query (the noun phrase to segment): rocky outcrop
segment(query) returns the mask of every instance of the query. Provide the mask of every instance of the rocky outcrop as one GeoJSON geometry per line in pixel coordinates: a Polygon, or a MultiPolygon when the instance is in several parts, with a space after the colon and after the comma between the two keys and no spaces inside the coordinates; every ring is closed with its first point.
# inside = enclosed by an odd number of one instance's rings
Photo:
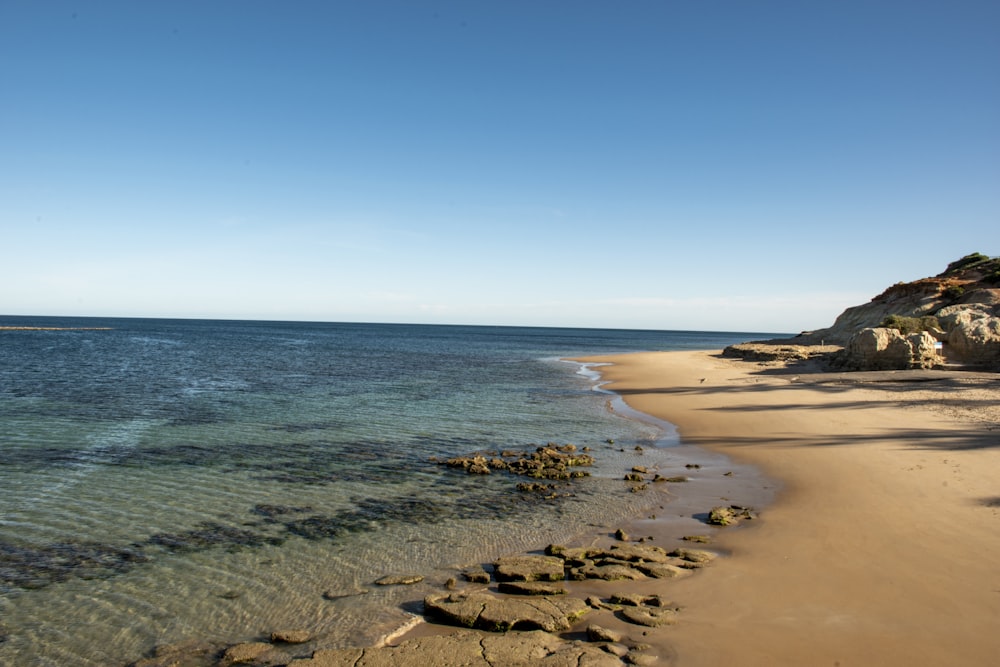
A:
{"type": "MultiPolygon", "coordinates": [[[[460,468],[471,474],[487,475],[494,471],[505,471],[513,474],[548,480],[568,480],[589,476],[589,472],[572,468],[593,466],[594,458],[586,453],[578,453],[575,445],[569,444],[560,446],[553,443],[547,445],[538,447],[533,452],[511,451],[481,453],[450,458],[440,463],[452,468],[460,468]]],[[[522,490],[534,490],[545,491],[551,488],[543,486],[533,487],[525,486],[522,490]]]]}
{"type": "Polygon", "coordinates": [[[950,353],[968,363],[976,366],[995,367],[1000,366],[1000,305],[974,304],[974,307],[956,308],[945,308],[938,319],[947,323],[948,328],[947,343],[950,353]]]}
{"type": "Polygon", "coordinates": [[[559,581],[565,578],[563,559],[550,556],[537,556],[526,555],[522,556],[501,557],[494,562],[494,575],[497,580],[506,582],[515,581],[527,582],[536,581],[559,581]]]}
{"type": "Polygon", "coordinates": [[[791,339],[744,344],[727,348],[724,354],[754,361],[789,361],[812,358],[824,354],[831,365],[848,370],[896,370],[937,367],[946,364],[958,364],[1000,369],[1000,259],[974,253],[951,263],[940,275],[893,285],[867,303],[846,309],[829,328],[803,333],[791,339]],[[820,346],[844,346],[844,352],[820,351],[820,346]],[[935,343],[944,343],[941,352],[935,349],[935,343]]]}
{"type": "Polygon", "coordinates": [[[738,505],[732,505],[728,506],[721,506],[713,508],[710,512],[707,522],[712,525],[727,526],[736,524],[744,520],[752,520],[757,516],[755,511],[751,508],[738,505]]]}
{"type": "Polygon", "coordinates": [[[492,667],[499,665],[514,667],[531,667],[538,665],[545,667],[609,667],[627,664],[619,657],[603,649],[601,645],[564,640],[546,632],[515,632],[502,635],[482,635],[469,631],[443,636],[422,637],[404,642],[397,646],[361,649],[332,649],[316,651],[310,659],[296,660],[290,663],[290,667],[359,667],[366,666],[397,667],[411,667],[415,665],[433,665],[437,667],[492,667]]]}
{"type": "Polygon", "coordinates": [[[892,315],[917,318],[935,315],[942,309],[951,306],[965,306],[978,303],[996,304],[1000,298],[1000,258],[990,258],[977,252],[950,263],[945,271],[936,276],[893,285],[867,303],[846,309],[829,328],[805,333],[788,341],[788,344],[802,344],[809,345],[824,342],[831,344],[845,345],[861,329],[878,327],[888,317],[892,315]]]}
{"type": "Polygon", "coordinates": [[[847,370],[902,370],[940,367],[944,362],[944,358],[938,354],[936,347],[937,340],[927,332],[923,332],[904,335],[895,329],[879,327],[863,329],[851,338],[842,355],[837,361],[837,366],[847,370]]]}
{"type": "Polygon", "coordinates": [[[425,612],[450,624],[494,632],[506,632],[512,630],[528,630],[539,629],[549,632],[568,631],[572,624],[588,612],[589,608],[583,600],[562,595],[558,596],[498,597],[486,591],[452,593],[445,595],[431,595],[424,599],[425,612]]]}

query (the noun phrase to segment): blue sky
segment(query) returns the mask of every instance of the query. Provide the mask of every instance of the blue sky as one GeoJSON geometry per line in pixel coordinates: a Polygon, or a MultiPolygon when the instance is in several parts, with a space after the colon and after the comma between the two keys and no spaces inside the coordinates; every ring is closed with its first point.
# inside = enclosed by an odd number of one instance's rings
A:
{"type": "Polygon", "coordinates": [[[675,1],[264,2],[255,0],[88,2],[1,0],[0,5],[0,313],[492,324],[793,332],[826,326],[846,307],[864,302],[894,282],[932,275],[968,252],[1000,253],[1000,4],[995,1],[675,1]]]}

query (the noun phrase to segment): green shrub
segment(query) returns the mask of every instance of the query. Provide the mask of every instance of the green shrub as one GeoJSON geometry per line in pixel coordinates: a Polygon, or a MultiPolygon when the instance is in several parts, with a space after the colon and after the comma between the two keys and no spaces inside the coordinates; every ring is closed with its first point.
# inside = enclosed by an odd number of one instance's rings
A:
{"type": "Polygon", "coordinates": [[[981,253],[976,252],[965,256],[960,259],[950,263],[943,275],[947,275],[953,272],[969,268],[982,262],[990,260],[990,257],[981,253]]]}
{"type": "Polygon", "coordinates": [[[904,335],[940,328],[937,318],[930,316],[924,316],[919,318],[896,315],[889,315],[881,322],[880,327],[886,328],[895,329],[904,335]]]}
{"type": "Polygon", "coordinates": [[[946,299],[953,300],[958,300],[965,292],[965,287],[958,285],[954,285],[949,287],[943,291],[943,295],[946,299]]]}

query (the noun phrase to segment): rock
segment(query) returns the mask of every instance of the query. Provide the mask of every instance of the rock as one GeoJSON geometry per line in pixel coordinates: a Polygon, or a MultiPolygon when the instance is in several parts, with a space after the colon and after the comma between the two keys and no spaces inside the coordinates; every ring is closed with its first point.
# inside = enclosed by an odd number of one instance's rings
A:
{"type": "Polygon", "coordinates": [[[905,370],[917,368],[933,368],[941,365],[945,360],[936,353],[936,339],[926,331],[905,336],[895,329],[876,327],[862,329],[850,338],[838,363],[844,368],[850,370],[905,370]]]}
{"type": "Polygon", "coordinates": [[[402,585],[411,585],[422,582],[424,580],[424,576],[415,574],[410,574],[408,575],[387,575],[375,581],[374,583],[381,586],[402,585]]]}
{"type": "Polygon", "coordinates": [[[567,641],[544,631],[514,632],[501,635],[484,635],[470,631],[461,631],[451,635],[421,637],[404,642],[397,646],[363,649],[332,649],[317,651],[312,658],[290,662],[290,667],[408,667],[430,665],[437,667],[533,667],[537,665],[544,667],[620,667],[623,663],[621,659],[587,643],[567,641]]]}
{"type": "Polygon", "coordinates": [[[625,481],[634,482],[643,482],[644,480],[643,476],[638,473],[627,473],[624,478],[625,481]]]}
{"type": "Polygon", "coordinates": [[[199,640],[191,640],[185,642],[156,646],[151,657],[141,659],[132,663],[130,667],[175,667],[179,665],[196,664],[201,664],[212,657],[220,654],[225,646],[199,640]]]}
{"type": "Polygon", "coordinates": [[[648,468],[644,466],[633,466],[631,470],[634,473],[644,474],[648,474],[649,472],[648,468]]]}
{"type": "Polygon", "coordinates": [[[630,539],[628,534],[624,530],[619,528],[615,533],[615,537],[617,540],[626,542],[630,539]]]}
{"type": "Polygon", "coordinates": [[[601,555],[625,561],[641,561],[650,562],[667,563],[671,561],[671,555],[664,549],[657,546],[645,544],[632,544],[623,545],[612,545],[610,549],[601,555]]]}
{"type": "Polygon", "coordinates": [[[282,655],[284,662],[279,659],[275,661],[262,660],[266,654],[272,654],[277,652],[274,646],[268,643],[262,642],[248,642],[234,645],[226,649],[219,663],[220,667],[227,667],[231,665],[246,664],[250,663],[259,664],[263,662],[267,664],[287,664],[287,656],[282,655]]]}
{"type": "Polygon", "coordinates": [[[549,544],[545,550],[545,554],[549,556],[555,556],[561,558],[566,561],[583,560],[590,558],[593,554],[602,552],[600,548],[576,547],[566,547],[562,545],[549,544]]]}
{"type": "Polygon", "coordinates": [[[687,562],[701,565],[709,563],[716,558],[716,554],[705,550],[679,548],[672,551],[670,555],[687,562]]]}
{"type": "Polygon", "coordinates": [[[641,606],[664,607],[668,604],[658,595],[651,595],[633,594],[619,593],[611,595],[610,602],[614,604],[633,606],[641,606]]]}
{"type": "Polygon", "coordinates": [[[826,355],[841,350],[840,346],[799,345],[783,343],[752,342],[732,345],[725,348],[723,352],[723,357],[737,358],[747,361],[764,362],[805,360],[826,355]]]}
{"type": "Polygon", "coordinates": [[[626,657],[629,653],[629,648],[621,643],[615,643],[613,642],[604,644],[601,648],[605,651],[620,658],[626,657]]]}
{"type": "Polygon", "coordinates": [[[1000,367],[1000,317],[995,316],[986,308],[968,308],[949,317],[949,331],[947,339],[949,353],[959,360],[969,364],[987,367],[1000,367]]]}
{"type": "Polygon", "coordinates": [[[327,600],[334,601],[346,598],[362,595],[369,593],[369,589],[360,589],[356,591],[346,592],[333,591],[331,590],[325,591],[322,595],[322,597],[327,600]]]}
{"type": "Polygon", "coordinates": [[[558,582],[547,582],[539,581],[525,582],[515,581],[513,582],[503,582],[499,583],[498,588],[499,592],[506,594],[521,595],[562,595],[567,593],[567,590],[563,584],[558,582]]]}
{"type": "Polygon", "coordinates": [[[601,642],[620,643],[622,640],[622,634],[598,625],[593,624],[588,626],[586,631],[589,640],[595,642],[601,642]]]}
{"type": "MultiPolygon", "coordinates": [[[[491,454],[489,458],[482,454],[454,457],[442,462],[448,466],[454,468],[462,468],[471,474],[487,475],[493,470],[498,470],[539,479],[556,480],[568,480],[589,476],[588,472],[580,470],[571,470],[569,468],[591,466],[595,460],[590,454],[576,452],[576,446],[569,444],[560,446],[550,443],[530,453],[505,450],[498,456],[491,454]]],[[[540,490],[542,488],[525,486],[521,490],[540,490]]]]}
{"type": "Polygon", "coordinates": [[[578,568],[574,568],[571,573],[574,580],[593,579],[598,579],[607,581],[634,580],[644,578],[643,574],[635,568],[625,565],[615,564],[601,565],[589,564],[578,568]]]}
{"type": "Polygon", "coordinates": [[[707,535],[689,535],[687,536],[683,536],[681,539],[692,542],[701,543],[708,543],[711,541],[711,537],[707,535]]]}
{"type": "Polygon", "coordinates": [[[497,581],[559,581],[565,578],[564,566],[562,558],[550,556],[512,556],[499,558],[494,564],[494,575],[497,581]]]}
{"type": "Polygon", "coordinates": [[[625,607],[620,612],[622,617],[626,620],[632,623],[649,627],[658,627],[675,623],[677,616],[677,610],[666,608],[640,607],[625,607]]]}
{"type": "Polygon", "coordinates": [[[462,571],[462,575],[465,580],[471,583],[476,583],[489,584],[491,581],[491,576],[480,566],[469,568],[462,571]]]}
{"type": "Polygon", "coordinates": [[[727,526],[735,524],[743,520],[748,520],[756,518],[756,513],[750,508],[736,505],[732,505],[728,507],[716,507],[711,510],[707,522],[713,525],[727,526]]]}
{"type": "Polygon", "coordinates": [[[648,577],[662,579],[684,577],[691,573],[690,569],[671,564],[659,563],[636,563],[633,567],[648,577]]]}
{"type": "Polygon", "coordinates": [[[596,596],[588,596],[586,600],[586,604],[590,607],[594,609],[607,609],[611,608],[607,605],[596,596]]]}
{"type": "Polygon", "coordinates": [[[495,632],[505,632],[515,629],[539,629],[551,632],[568,630],[571,624],[583,616],[589,609],[585,602],[577,598],[563,597],[500,598],[486,592],[454,593],[445,596],[429,595],[424,601],[426,612],[451,624],[495,632]]]}
{"type": "Polygon", "coordinates": [[[308,642],[312,638],[309,632],[302,630],[280,630],[271,633],[270,637],[271,643],[278,643],[299,644],[308,642]]]}

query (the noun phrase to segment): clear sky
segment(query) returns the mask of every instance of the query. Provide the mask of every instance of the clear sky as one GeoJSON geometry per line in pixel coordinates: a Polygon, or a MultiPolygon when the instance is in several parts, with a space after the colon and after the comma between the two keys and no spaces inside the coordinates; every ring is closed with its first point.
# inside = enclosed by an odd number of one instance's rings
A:
{"type": "Polygon", "coordinates": [[[0,314],[22,314],[452,323],[795,332],[829,325],[845,307],[864,302],[893,283],[939,273],[951,261],[971,252],[1000,255],[1000,1],[878,0],[361,1],[162,0],[95,1],[0,0],[0,314]]]}

